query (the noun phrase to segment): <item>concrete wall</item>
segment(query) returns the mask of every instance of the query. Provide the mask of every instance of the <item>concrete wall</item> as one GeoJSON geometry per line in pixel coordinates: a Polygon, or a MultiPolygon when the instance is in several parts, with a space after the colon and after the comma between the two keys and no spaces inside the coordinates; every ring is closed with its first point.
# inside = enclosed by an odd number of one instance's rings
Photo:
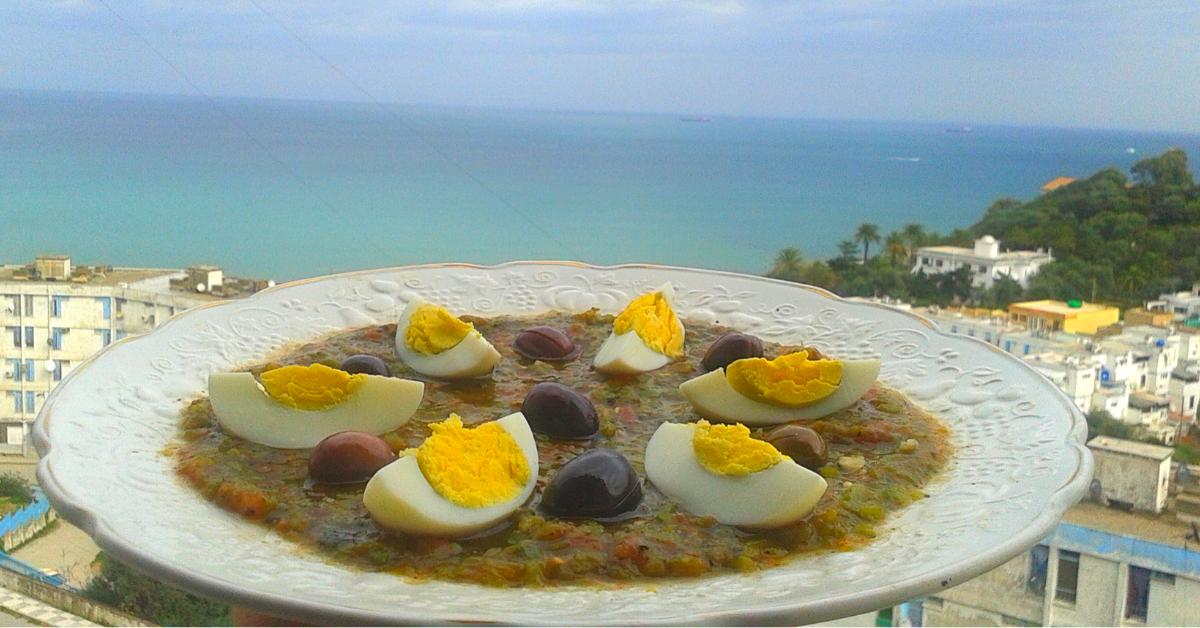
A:
{"type": "Polygon", "coordinates": [[[1043,599],[1041,595],[1026,592],[1026,587],[1030,558],[1028,551],[995,569],[965,583],[941,592],[937,597],[945,601],[940,610],[936,604],[925,606],[926,626],[994,626],[1005,625],[1004,616],[1012,617],[1025,622],[1041,624],[1043,611],[1043,599]]]}
{"type": "Polygon", "coordinates": [[[1100,480],[1105,498],[1133,504],[1136,509],[1156,512],[1160,512],[1165,502],[1167,484],[1163,481],[1169,473],[1169,458],[1165,468],[1160,460],[1106,451],[1094,451],[1095,459],[1095,478],[1100,480]]]}
{"type": "Polygon", "coordinates": [[[102,625],[115,626],[152,626],[156,625],[98,603],[66,589],[59,588],[6,569],[0,569],[0,587],[25,595],[77,616],[102,625]]]}
{"type": "Polygon", "coordinates": [[[1146,625],[1153,626],[1200,626],[1200,581],[1177,576],[1173,585],[1152,578],[1150,585],[1150,593],[1146,625]]]}

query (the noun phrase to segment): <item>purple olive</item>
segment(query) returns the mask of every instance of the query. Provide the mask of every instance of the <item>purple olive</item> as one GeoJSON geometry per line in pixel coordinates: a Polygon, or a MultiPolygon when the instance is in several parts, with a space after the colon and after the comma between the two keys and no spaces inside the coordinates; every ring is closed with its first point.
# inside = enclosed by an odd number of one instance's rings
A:
{"type": "Polygon", "coordinates": [[[391,377],[390,367],[380,358],[376,356],[363,354],[356,354],[350,356],[341,362],[339,369],[350,374],[359,374],[378,375],[386,377],[391,377]]]}
{"type": "Polygon", "coordinates": [[[546,513],[553,516],[603,519],[612,518],[636,509],[642,500],[641,482],[628,460],[614,449],[598,448],[587,451],[564,464],[546,486],[543,492],[541,506],[546,513]]]}
{"type": "Polygon", "coordinates": [[[731,333],[723,336],[714,342],[702,360],[701,365],[704,370],[710,371],[726,367],[736,360],[748,358],[759,358],[763,356],[763,345],[761,340],[754,336],[738,333],[731,333]]]}
{"type": "Polygon", "coordinates": [[[395,460],[395,456],[386,441],[375,435],[358,431],[343,431],[327,437],[318,443],[311,453],[309,461],[309,477],[318,482],[336,484],[362,482],[369,479],[380,469],[395,460]]]}
{"type": "Polygon", "coordinates": [[[774,446],[781,453],[790,457],[798,464],[814,470],[824,465],[827,459],[827,446],[821,435],[811,429],[795,425],[783,425],[773,430],[766,435],[766,440],[774,446]]]}
{"type": "Polygon", "coordinates": [[[525,330],[518,334],[514,341],[514,349],[523,356],[530,359],[549,361],[571,359],[579,355],[581,350],[571,338],[563,331],[553,327],[539,326],[525,330]]]}
{"type": "Polygon", "coordinates": [[[523,401],[521,410],[532,430],[555,439],[583,439],[595,437],[599,429],[599,420],[594,406],[588,398],[566,386],[555,382],[542,382],[532,388],[523,401]]]}

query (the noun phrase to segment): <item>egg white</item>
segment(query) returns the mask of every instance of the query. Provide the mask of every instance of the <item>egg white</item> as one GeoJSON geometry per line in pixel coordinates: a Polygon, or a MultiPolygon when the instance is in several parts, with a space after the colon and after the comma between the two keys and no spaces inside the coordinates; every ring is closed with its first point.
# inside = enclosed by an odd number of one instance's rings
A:
{"type": "Polygon", "coordinates": [[[454,503],[444,497],[433,488],[420,469],[416,456],[406,455],[378,471],[368,483],[363,496],[364,504],[376,523],[384,528],[409,534],[457,538],[487,529],[507,517],[529,499],[535,487],[539,471],[536,441],[524,415],[519,412],[495,421],[512,436],[526,457],[530,471],[530,477],[520,494],[509,501],[480,508],[465,507],[454,503]]]}
{"type": "Polygon", "coordinates": [[[428,303],[421,299],[412,299],[401,314],[397,325],[396,345],[399,356],[403,362],[418,372],[428,376],[448,379],[476,377],[490,372],[502,355],[476,330],[472,330],[455,346],[441,353],[428,355],[415,351],[408,347],[405,338],[411,317],[419,307],[428,303]]]}
{"type": "MultiPolygon", "coordinates": [[[[672,362],[672,358],[649,347],[633,329],[623,334],[611,333],[602,345],[593,361],[593,368],[598,371],[611,374],[635,374],[656,370],[672,362]]],[[[653,292],[662,293],[669,306],[673,307],[675,293],[672,285],[668,282],[653,292]]],[[[678,333],[683,336],[686,331],[676,315],[678,333]]]]}
{"type": "Polygon", "coordinates": [[[826,479],[786,457],[769,469],[741,476],[725,476],[712,473],[702,466],[696,457],[693,442],[695,426],[690,424],[663,423],[656,431],[647,446],[644,466],[647,477],[662,493],[693,514],[713,517],[722,524],[753,527],[776,527],[797,521],[810,513],[827,488],[826,479]]]}
{"type": "Polygon", "coordinates": [[[214,373],[209,376],[209,395],[214,414],[223,429],[244,439],[275,448],[292,449],[313,447],[328,435],[347,430],[353,430],[379,434],[396,429],[405,424],[414,413],[422,399],[424,384],[417,381],[370,375],[360,387],[336,405],[324,410],[301,410],[280,403],[271,398],[251,373],[214,373]]]}
{"type": "Polygon", "coordinates": [[[772,425],[798,420],[816,419],[845,408],[859,400],[871,387],[877,379],[881,363],[879,359],[844,360],[841,385],[827,397],[806,406],[792,407],[768,404],[744,396],[730,385],[726,377],[725,369],[718,369],[680,384],[679,390],[693,406],[699,415],[709,420],[730,423],[734,422],[755,426],[772,425]]]}

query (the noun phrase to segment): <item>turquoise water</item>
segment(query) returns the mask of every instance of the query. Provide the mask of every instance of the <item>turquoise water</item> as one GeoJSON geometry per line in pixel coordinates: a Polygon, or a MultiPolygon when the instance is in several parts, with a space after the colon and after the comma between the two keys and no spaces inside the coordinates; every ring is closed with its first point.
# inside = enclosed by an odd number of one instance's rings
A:
{"type": "Polygon", "coordinates": [[[1059,175],[1085,176],[1107,165],[1127,170],[1137,160],[1177,145],[1200,159],[1200,136],[1110,131],[974,126],[971,133],[948,133],[945,125],[789,120],[715,117],[706,122],[685,121],[676,116],[523,111],[43,93],[0,92],[0,263],[26,262],[39,253],[68,253],[79,263],[166,267],[203,263],[222,265],[230,274],[285,280],[356,269],[442,261],[493,263],[517,259],[572,259],[599,264],[650,262],[762,273],[778,249],[793,245],[811,257],[830,257],[860,222],[875,222],[886,232],[913,221],[940,232],[971,225],[996,197],[1032,198],[1044,182],[1059,175]]]}

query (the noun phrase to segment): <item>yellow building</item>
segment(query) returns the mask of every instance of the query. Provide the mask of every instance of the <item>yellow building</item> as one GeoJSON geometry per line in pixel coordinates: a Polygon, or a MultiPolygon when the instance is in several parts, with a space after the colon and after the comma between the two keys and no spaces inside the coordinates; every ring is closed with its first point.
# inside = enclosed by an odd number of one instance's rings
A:
{"type": "Polygon", "coordinates": [[[1095,334],[1098,329],[1118,322],[1120,315],[1118,308],[1075,301],[1067,303],[1048,300],[1010,304],[1008,308],[1010,319],[1017,323],[1026,325],[1032,331],[1042,330],[1072,333],[1095,334]]]}

